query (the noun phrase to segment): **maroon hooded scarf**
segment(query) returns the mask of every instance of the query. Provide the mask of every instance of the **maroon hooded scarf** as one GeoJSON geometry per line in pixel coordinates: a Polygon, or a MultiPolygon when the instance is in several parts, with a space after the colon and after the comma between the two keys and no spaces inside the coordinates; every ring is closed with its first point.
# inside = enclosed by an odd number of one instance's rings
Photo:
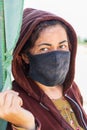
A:
{"type": "MultiPolygon", "coordinates": [[[[72,26],[66,21],[64,19],[57,16],[51,13],[35,9],[29,8],[28,8],[24,10],[23,18],[23,22],[21,30],[19,39],[13,54],[12,69],[13,74],[15,81],[13,81],[13,88],[14,90],[19,92],[21,97],[22,97],[24,103],[23,107],[33,113],[36,119],[40,126],[39,128],[42,130],[66,130],[73,130],[70,125],[66,122],[55,107],[52,102],[48,97],[31,79],[27,78],[24,72],[23,71],[23,65],[20,53],[22,49],[31,35],[34,29],[40,22],[48,20],[56,20],[60,21],[66,25],[69,31],[69,37],[72,48],[71,51],[71,57],[69,71],[65,80],[64,85],[63,83],[64,89],[64,95],[71,105],[75,113],[79,123],[84,129],[85,130],[87,130],[87,118],[85,113],[82,107],[82,98],[80,94],[79,90],[77,86],[73,80],[74,80],[75,68],[75,61],[77,46],[77,37],[75,32],[72,26]]],[[[10,128],[9,126],[9,130],[12,130],[11,126],[10,128]]]]}

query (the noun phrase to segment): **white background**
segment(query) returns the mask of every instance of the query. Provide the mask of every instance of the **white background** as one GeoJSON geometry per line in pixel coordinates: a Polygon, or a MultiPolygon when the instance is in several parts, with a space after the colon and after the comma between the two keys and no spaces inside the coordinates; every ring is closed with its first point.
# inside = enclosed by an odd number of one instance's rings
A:
{"type": "Polygon", "coordinates": [[[24,8],[28,7],[40,9],[49,11],[58,15],[62,17],[72,24],[72,25],[75,29],[79,37],[80,36],[84,38],[85,36],[87,39],[87,0],[24,0],[24,8]]]}

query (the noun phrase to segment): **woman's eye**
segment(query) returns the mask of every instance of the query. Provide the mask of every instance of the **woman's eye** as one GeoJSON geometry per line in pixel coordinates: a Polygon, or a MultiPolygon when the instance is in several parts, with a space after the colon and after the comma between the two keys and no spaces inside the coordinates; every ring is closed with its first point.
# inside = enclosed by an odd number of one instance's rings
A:
{"type": "Polygon", "coordinates": [[[48,48],[41,48],[40,50],[41,52],[45,52],[48,51],[48,48]]]}
{"type": "Polygon", "coordinates": [[[60,45],[59,48],[64,49],[68,49],[68,46],[66,45],[60,45]]]}
{"type": "Polygon", "coordinates": [[[65,45],[61,45],[60,48],[65,48],[66,46],[65,45]]]}

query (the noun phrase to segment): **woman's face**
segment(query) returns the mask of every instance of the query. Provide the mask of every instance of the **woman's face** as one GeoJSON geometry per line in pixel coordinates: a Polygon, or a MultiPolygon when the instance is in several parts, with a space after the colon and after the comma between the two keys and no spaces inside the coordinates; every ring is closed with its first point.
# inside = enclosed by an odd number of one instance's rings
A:
{"type": "Polygon", "coordinates": [[[53,25],[55,26],[51,26],[46,28],[41,32],[39,37],[36,41],[33,48],[30,49],[29,52],[34,55],[37,54],[47,53],[48,52],[60,50],[65,51],[69,51],[69,46],[67,34],[65,29],[60,25],[53,25]]]}

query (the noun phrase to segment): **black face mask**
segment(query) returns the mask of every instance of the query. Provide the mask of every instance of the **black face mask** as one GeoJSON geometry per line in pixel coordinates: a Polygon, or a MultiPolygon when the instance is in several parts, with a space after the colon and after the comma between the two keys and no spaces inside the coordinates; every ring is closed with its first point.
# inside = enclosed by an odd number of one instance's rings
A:
{"type": "Polygon", "coordinates": [[[28,54],[29,59],[30,61],[29,67],[30,65],[30,67],[28,75],[30,77],[34,80],[40,82],[40,83],[45,85],[48,86],[62,85],[66,77],[67,73],[69,69],[70,59],[70,51],[52,51],[54,52],[49,52],[47,53],[34,55],[28,54]]]}

